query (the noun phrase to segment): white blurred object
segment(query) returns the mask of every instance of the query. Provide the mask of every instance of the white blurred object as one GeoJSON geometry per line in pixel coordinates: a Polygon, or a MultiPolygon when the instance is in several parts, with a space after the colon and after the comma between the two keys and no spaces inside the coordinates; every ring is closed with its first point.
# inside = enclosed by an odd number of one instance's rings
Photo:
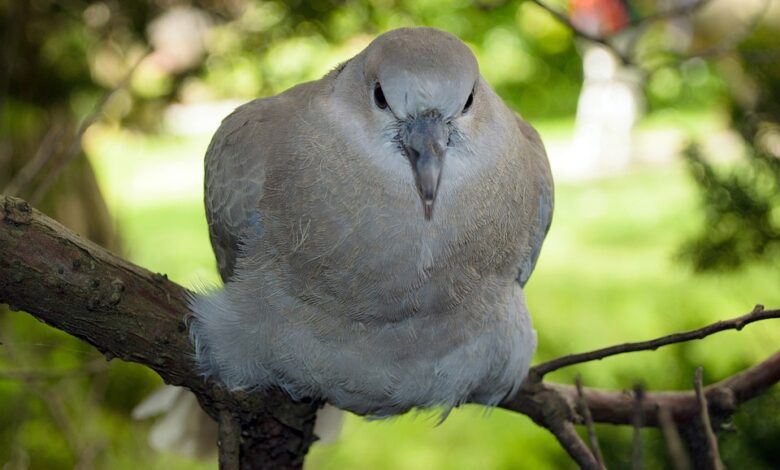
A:
{"type": "Polygon", "coordinates": [[[640,89],[641,79],[638,72],[622,65],[613,52],[602,45],[583,45],[583,58],[584,80],[578,103],[575,132],[572,148],[571,163],[578,171],[585,173],[610,173],[624,169],[632,161],[632,130],[643,109],[643,101],[640,89]]]}
{"type": "Polygon", "coordinates": [[[335,407],[329,404],[325,404],[323,408],[319,409],[316,416],[316,420],[313,432],[318,438],[317,443],[325,445],[333,444],[337,441],[343,427],[344,416],[346,412],[335,407]]]}
{"type": "Polygon", "coordinates": [[[148,437],[148,441],[151,447],[159,451],[169,451],[182,455],[199,458],[206,458],[215,453],[218,433],[217,425],[200,407],[195,395],[180,387],[164,386],[153,393],[141,402],[132,412],[132,417],[137,420],[147,419],[160,415],[164,415],[152,427],[148,437]]]}
{"type": "Polygon", "coordinates": [[[212,23],[210,17],[202,10],[192,7],[179,6],[170,9],[155,19],[149,24],[148,31],[149,40],[154,49],[149,59],[162,70],[168,73],[174,73],[189,69],[197,65],[203,57],[206,51],[205,44],[205,37],[212,23]]]}
{"type": "MultiPolygon", "coordinates": [[[[149,445],[155,450],[172,452],[177,454],[195,458],[207,458],[213,456],[217,450],[218,426],[201,408],[194,394],[183,388],[172,386],[163,386],[147,397],[132,410],[132,417],[136,420],[144,420],[162,416],[152,427],[148,437],[149,445]]],[[[327,404],[317,412],[314,434],[319,438],[314,444],[331,444],[337,441],[342,429],[345,411],[327,404]]]]}
{"type": "Polygon", "coordinates": [[[164,110],[164,124],[166,131],[178,135],[199,135],[204,134],[213,135],[224,118],[244,102],[237,100],[224,100],[212,102],[181,104],[171,104],[164,110]]]}

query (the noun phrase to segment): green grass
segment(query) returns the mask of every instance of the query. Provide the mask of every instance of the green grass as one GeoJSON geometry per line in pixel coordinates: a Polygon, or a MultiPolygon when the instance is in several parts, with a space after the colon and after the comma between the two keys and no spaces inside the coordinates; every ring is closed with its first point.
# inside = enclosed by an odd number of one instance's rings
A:
{"type": "MultiPolygon", "coordinates": [[[[780,270],[775,266],[757,264],[733,273],[695,274],[676,257],[678,245],[701,224],[695,190],[680,165],[644,170],[622,177],[590,182],[557,184],[554,223],[527,293],[540,341],[536,361],[625,341],[646,339],[744,313],[756,303],[780,306],[780,270]]],[[[189,140],[169,137],[146,137],[104,130],[91,136],[87,146],[122,236],[128,258],[186,285],[217,280],[202,208],[202,158],[208,141],[206,137],[189,140]]],[[[383,421],[367,421],[350,415],[341,438],[334,446],[315,446],[306,464],[309,469],[441,469],[506,468],[551,469],[571,466],[548,433],[532,424],[528,418],[497,410],[488,413],[476,406],[454,411],[444,423],[436,427],[434,416],[410,415],[383,421]]],[[[773,321],[735,333],[724,333],[706,340],[650,353],[628,355],[554,373],[549,379],[569,382],[578,371],[589,386],[628,388],[639,380],[651,388],[688,386],[694,365],[704,364],[708,382],[718,379],[771,354],[780,342],[780,326],[773,321]]],[[[143,440],[137,436],[131,442],[115,442],[107,458],[107,468],[127,468],[147,458],[154,468],[186,468],[192,462],[143,450],[143,440]]],[[[540,126],[561,133],[565,124],[552,123],[540,126]]],[[[608,453],[628,455],[628,448],[611,448],[608,453]]],[[[146,426],[134,424],[131,429],[142,434],[146,426]]],[[[607,446],[626,439],[617,438],[606,441],[607,446]]]]}

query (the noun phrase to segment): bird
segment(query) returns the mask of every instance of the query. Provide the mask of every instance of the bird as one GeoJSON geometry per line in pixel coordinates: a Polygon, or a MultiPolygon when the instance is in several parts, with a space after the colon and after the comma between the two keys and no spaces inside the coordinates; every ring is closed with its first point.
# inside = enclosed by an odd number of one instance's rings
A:
{"type": "Polygon", "coordinates": [[[278,386],[294,399],[315,398],[360,415],[381,418],[416,410],[448,410],[468,402],[493,406],[515,393],[527,374],[537,341],[523,291],[535,266],[553,215],[553,182],[544,146],[535,129],[507,106],[482,77],[474,53],[458,37],[440,30],[423,27],[395,29],[378,36],[362,51],[320,79],[300,84],[278,95],[248,102],[224,119],[210,143],[205,158],[205,206],[210,236],[223,286],[195,294],[190,301],[190,332],[199,371],[231,390],[260,391],[278,386]]]}

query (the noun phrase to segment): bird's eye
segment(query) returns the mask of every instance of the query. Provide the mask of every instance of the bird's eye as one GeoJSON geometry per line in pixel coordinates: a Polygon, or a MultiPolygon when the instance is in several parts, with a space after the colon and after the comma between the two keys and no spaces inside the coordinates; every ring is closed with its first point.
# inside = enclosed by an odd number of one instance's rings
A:
{"type": "Polygon", "coordinates": [[[386,109],[388,106],[385,96],[379,83],[376,83],[374,90],[374,99],[376,106],[382,109],[386,109]]]}
{"type": "Polygon", "coordinates": [[[466,102],[463,108],[462,113],[466,113],[470,108],[473,102],[473,91],[468,97],[466,102]]]}

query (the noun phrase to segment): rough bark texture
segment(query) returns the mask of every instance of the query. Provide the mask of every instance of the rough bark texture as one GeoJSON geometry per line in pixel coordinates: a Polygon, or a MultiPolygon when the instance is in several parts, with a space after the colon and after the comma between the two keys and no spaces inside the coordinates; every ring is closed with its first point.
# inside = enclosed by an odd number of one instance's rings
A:
{"type": "Polygon", "coordinates": [[[156,371],[167,383],[186,387],[195,392],[204,408],[214,418],[223,408],[241,413],[240,430],[242,468],[300,468],[305,454],[314,438],[312,431],[317,404],[293,402],[280,391],[273,391],[260,397],[242,393],[229,393],[194,372],[193,349],[188,337],[186,323],[188,291],[160,274],[155,274],[115,256],[95,244],[76,235],[57,222],[39,213],[24,200],[0,195],[0,302],[7,303],[14,310],[26,310],[43,322],[83,339],[97,348],[109,359],[116,358],[146,365],[156,371]]]}
{"type": "MultiPolygon", "coordinates": [[[[204,409],[222,424],[220,432],[220,467],[227,469],[280,469],[301,468],[306,454],[314,439],[313,428],[318,402],[294,402],[278,390],[257,394],[230,392],[203,378],[194,370],[193,349],[188,337],[186,319],[188,290],[168,280],[165,275],[152,273],[115,256],[104,249],[82,238],[32,208],[21,199],[0,195],[0,301],[84,340],[98,348],[108,359],[117,358],[146,365],[156,371],[167,383],[186,387],[195,393],[204,409]]],[[[581,400],[575,386],[542,382],[543,372],[551,368],[549,362],[533,368],[518,394],[499,406],[526,415],[555,435],[561,445],[582,468],[602,468],[573,426],[584,423],[577,406],[578,399],[588,406],[594,422],[630,425],[635,417],[636,399],[625,391],[583,388],[581,400]]],[[[780,380],[780,355],[779,351],[758,365],[704,389],[715,429],[744,402],[758,395],[780,380]]],[[[641,403],[643,426],[658,426],[658,410],[662,406],[683,430],[699,415],[699,404],[693,391],[685,392],[646,392],[641,403]]],[[[759,319],[780,318],[780,311],[758,309],[735,320],[740,325],[759,319]]],[[[634,350],[632,344],[620,346],[634,350]]]]}

